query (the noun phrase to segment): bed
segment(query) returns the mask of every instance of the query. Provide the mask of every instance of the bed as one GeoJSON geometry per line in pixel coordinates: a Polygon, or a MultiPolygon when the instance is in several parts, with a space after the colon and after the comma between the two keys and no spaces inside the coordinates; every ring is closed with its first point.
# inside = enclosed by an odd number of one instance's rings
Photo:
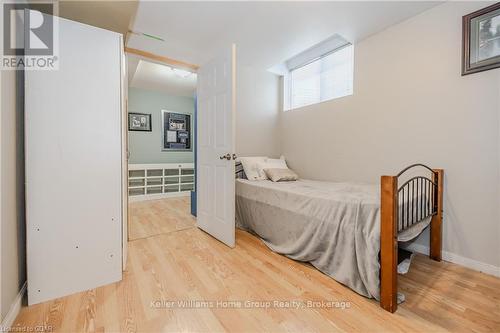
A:
{"type": "Polygon", "coordinates": [[[364,296],[379,300],[382,307],[391,312],[396,311],[398,302],[397,284],[398,240],[406,241],[415,237],[430,224],[431,234],[431,258],[441,260],[442,183],[443,171],[431,169],[421,164],[412,165],[395,176],[382,176],[380,185],[326,182],[300,179],[292,182],[273,182],[269,180],[246,180],[241,165],[236,164],[236,226],[255,234],[272,250],[296,260],[308,262],[324,273],[364,296]],[[430,176],[403,177],[418,168],[425,170],[430,176]]]}

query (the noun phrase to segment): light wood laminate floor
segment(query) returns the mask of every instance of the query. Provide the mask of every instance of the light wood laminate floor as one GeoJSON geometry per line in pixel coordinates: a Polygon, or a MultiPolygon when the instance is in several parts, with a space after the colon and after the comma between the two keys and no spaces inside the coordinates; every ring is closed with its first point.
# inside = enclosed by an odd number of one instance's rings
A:
{"type": "Polygon", "coordinates": [[[194,227],[195,225],[195,218],[190,215],[190,197],[176,197],[164,199],[147,201],[133,202],[129,202],[129,240],[133,240],[150,237],[156,235],[173,232],[194,227]]]}
{"type": "MultiPolygon", "coordinates": [[[[400,277],[400,290],[406,294],[407,301],[400,306],[397,313],[391,314],[381,309],[376,301],[362,297],[307,264],[294,261],[270,251],[259,239],[243,231],[237,231],[236,247],[232,250],[195,227],[129,242],[128,267],[121,282],[29,307],[23,307],[15,323],[18,329],[44,326],[52,331],[71,332],[254,332],[486,332],[500,332],[500,279],[444,262],[438,263],[417,255],[408,275],[400,277]],[[276,306],[273,301],[297,301],[306,307],[301,309],[276,306]],[[178,304],[174,301],[206,301],[198,309],[195,304],[178,304]],[[246,301],[262,301],[248,308],[246,301]],[[313,307],[307,307],[307,301],[316,301],[313,307]],[[348,305],[343,309],[334,306],[343,304],[348,305]],[[233,301],[233,303],[217,303],[217,301],[233,301]],[[267,309],[265,301],[272,302],[267,309]],[[322,302],[346,302],[337,304],[322,302]]],[[[185,219],[191,222],[191,218],[186,214],[185,219]]]]}

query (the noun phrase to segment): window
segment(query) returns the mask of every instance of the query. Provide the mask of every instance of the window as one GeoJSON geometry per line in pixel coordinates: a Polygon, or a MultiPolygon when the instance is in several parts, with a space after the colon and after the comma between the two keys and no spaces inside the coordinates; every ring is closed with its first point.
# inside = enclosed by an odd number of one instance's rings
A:
{"type": "Polygon", "coordinates": [[[314,60],[292,69],[285,76],[284,95],[284,107],[285,111],[353,94],[353,44],[348,44],[319,57],[314,60]]]}

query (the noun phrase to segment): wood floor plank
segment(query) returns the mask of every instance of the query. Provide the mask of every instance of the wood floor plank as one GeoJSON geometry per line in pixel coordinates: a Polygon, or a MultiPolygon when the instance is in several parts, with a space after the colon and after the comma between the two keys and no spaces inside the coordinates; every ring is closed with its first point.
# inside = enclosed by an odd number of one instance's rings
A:
{"type": "Polygon", "coordinates": [[[23,307],[14,325],[17,329],[44,326],[54,332],[331,332],[500,332],[500,279],[445,262],[434,262],[423,256],[415,256],[409,274],[399,277],[399,289],[407,296],[394,315],[382,310],[376,300],[366,299],[320,272],[309,264],[294,261],[270,251],[257,237],[237,229],[236,247],[232,250],[195,227],[195,220],[189,215],[189,198],[177,198],[132,204],[130,211],[133,233],[138,239],[130,242],[127,270],[120,282],[29,307],[23,307]],[[328,301],[345,302],[337,308],[319,305],[328,301]],[[287,303],[300,304],[298,308],[282,306],[287,303]],[[311,301],[317,306],[308,307],[311,301]]]}
{"type": "Polygon", "coordinates": [[[129,205],[129,240],[133,240],[145,238],[165,233],[168,233],[194,227],[195,223],[195,218],[185,212],[190,212],[190,199],[187,197],[180,197],[158,200],[131,202],[129,205]]]}

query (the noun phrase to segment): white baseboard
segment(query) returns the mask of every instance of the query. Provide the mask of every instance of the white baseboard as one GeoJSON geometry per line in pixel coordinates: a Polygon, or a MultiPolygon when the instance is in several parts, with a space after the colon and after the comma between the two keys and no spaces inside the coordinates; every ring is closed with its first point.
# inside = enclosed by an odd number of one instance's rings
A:
{"type": "Polygon", "coordinates": [[[7,314],[2,322],[0,326],[0,328],[4,330],[10,328],[13,324],[22,307],[22,301],[27,289],[27,282],[25,282],[11,305],[9,310],[7,314]]]}
{"type": "MultiPolygon", "coordinates": [[[[498,277],[500,277],[500,267],[485,263],[481,262],[452,253],[446,251],[442,251],[442,259],[448,262],[454,263],[471,269],[480,272],[498,277]]],[[[419,244],[414,243],[404,247],[407,249],[419,253],[426,255],[429,255],[430,247],[419,244]]]]}
{"type": "Polygon", "coordinates": [[[184,191],[180,192],[173,192],[169,193],[153,194],[145,195],[129,196],[129,202],[135,202],[152,200],[156,200],[168,198],[179,197],[184,197],[189,196],[191,195],[191,191],[184,191]]]}

